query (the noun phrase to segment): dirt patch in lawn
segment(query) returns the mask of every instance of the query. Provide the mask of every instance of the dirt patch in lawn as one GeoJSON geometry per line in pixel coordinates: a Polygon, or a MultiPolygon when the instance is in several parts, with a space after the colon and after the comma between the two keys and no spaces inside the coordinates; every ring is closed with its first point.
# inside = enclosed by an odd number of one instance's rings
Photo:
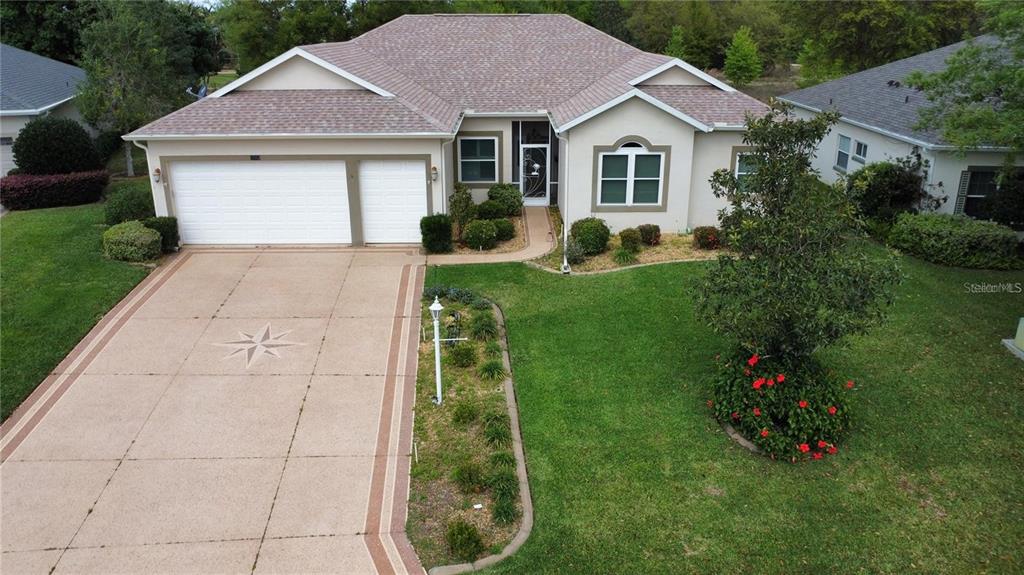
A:
{"type": "Polygon", "coordinates": [[[476,250],[469,247],[457,239],[453,253],[458,254],[472,254],[485,253],[489,254],[498,253],[506,253],[518,251],[524,248],[527,244],[527,237],[523,215],[516,217],[508,218],[515,225],[516,235],[512,239],[502,242],[498,242],[495,248],[488,250],[476,250]]]}
{"type": "MultiPolygon", "coordinates": [[[[693,235],[687,234],[662,233],[660,245],[654,246],[644,245],[636,256],[636,261],[626,264],[619,264],[613,257],[615,252],[621,245],[618,235],[612,236],[608,248],[604,253],[587,258],[583,263],[571,266],[574,272],[603,271],[644,264],[677,261],[695,261],[713,259],[720,254],[721,250],[704,250],[693,247],[693,235]]],[[[549,254],[533,261],[541,266],[554,270],[559,270],[562,262],[562,250],[560,246],[549,254]]]]}

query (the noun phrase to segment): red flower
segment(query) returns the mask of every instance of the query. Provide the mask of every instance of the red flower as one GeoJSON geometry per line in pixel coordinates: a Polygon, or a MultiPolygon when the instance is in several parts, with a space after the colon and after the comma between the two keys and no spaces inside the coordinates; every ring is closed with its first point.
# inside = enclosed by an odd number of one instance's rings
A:
{"type": "Polygon", "coordinates": [[[768,437],[769,433],[770,432],[766,429],[763,429],[760,434],[762,438],[763,437],[768,437]]]}
{"type": "Polygon", "coordinates": [[[837,411],[837,408],[834,406],[830,406],[827,411],[831,415],[835,415],[837,411]]]}
{"type": "Polygon", "coordinates": [[[730,416],[734,419],[739,419],[739,413],[737,412],[733,412],[730,416]]]}
{"type": "Polygon", "coordinates": [[[755,380],[752,385],[754,389],[760,389],[763,384],[765,383],[765,379],[764,378],[760,378],[756,380],[755,380]]]}
{"type": "Polygon", "coordinates": [[[817,444],[819,448],[824,448],[828,445],[827,442],[823,440],[819,440],[817,444]]]}
{"type": "Polygon", "coordinates": [[[750,369],[746,368],[744,368],[744,375],[746,376],[750,376],[751,374],[751,373],[750,369]]]}
{"type": "Polygon", "coordinates": [[[828,453],[833,455],[837,453],[837,448],[838,447],[832,446],[828,448],[828,453]]]}
{"type": "Polygon", "coordinates": [[[782,374],[778,374],[776,378],[777,382],[780,383],[784,382],[785,380],[785,376],[782,374]]]}
{"type": "Polygon", "coordinates": [[[758,363],[759,359],[759,355],[755,353],[749,358],[747,362],[750,367],[754,366],[758,363]]]}
{"type": "Polygon", "coordinates": [[[815,452],[813,455],[813,459],[818,460],[822,459],[822,453],[818,452],[815,452]]]}
{"type": "Polygon", "coordinates": [[[707,402],[706,403],[709,408],[713,406],[713,404],[712,400],[707,400],[707,402]]]}
{"type": "Polygon", "coordinates": [[[800,408],[805,408],[808,406],[808,402],[804,400],[800,400],[798,403],[798,404],[800,408]]]}
{"type": "Polygon", "coordinates": [[[760,408],[755,407],[754,409],[753,407],[753,415],[760,418],[761,412],[760,408]]]}
{"type": "Polygon", "coordinates": [[[775,380],[774,378],[770,378],[769,380],[768,378],[767,385],[770,387],[774,385],[775,384],[775,380]]]}
{"type": "Polygon", "coordinates": [[[801,452],[806,453],[810,450],[810,448],[808,444],[804,443],[798,445],[798,447],[801,452]]]}
{"type": "Polygon", "coordinates": [[[848,389],[852,389],[854,386],[854,382],[853,380],[849,380],[846,385],[846,386],[848,389]]]}

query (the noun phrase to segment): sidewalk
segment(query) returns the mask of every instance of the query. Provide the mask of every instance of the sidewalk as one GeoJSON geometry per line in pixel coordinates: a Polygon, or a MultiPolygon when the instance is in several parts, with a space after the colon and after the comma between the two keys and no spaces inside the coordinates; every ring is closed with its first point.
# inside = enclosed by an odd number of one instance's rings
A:
{"type": "Polygon", "coordinates": [[[556,244],[546,207],[524,207],[524,222],[526,230],[527,240],[526,246],[518,251],[505,253],[453,254],[428,255],[426,259],[426,265],[444,265],[513,262],[527,261],[542,256],[552,250],[556,244]]]}

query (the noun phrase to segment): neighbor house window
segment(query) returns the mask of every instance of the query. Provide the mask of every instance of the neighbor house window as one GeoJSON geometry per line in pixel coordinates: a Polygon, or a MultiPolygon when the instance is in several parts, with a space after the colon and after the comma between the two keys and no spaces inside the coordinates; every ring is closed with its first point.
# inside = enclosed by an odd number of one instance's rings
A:
{"type": "Polygon", "coordinates": [[[497,138],[491,137],[465,137],[459,139],[458,145],[459,157],[459,179],[463,182],[483,182],[488,183],[497,182],[497,138]]]}
{"type": "Polygon", "coordinates": [[[638,143],[628,142],[615,151],[599,154],[599,186],[598,205],[652,205],[661,203],[664,156],[662,152],[651,152],[638,143]]]}
{"type": "Polygon", "coordinates": [[[835,167],[845,172],[849,169],[849,163],[851,159],[856,162],[862,165],[866,163],[866,159],[868,147],[866,143],[854,140],[846,136],[840,134],[835,167]]]}
{"type": "Polygon", "coordinates": [[[997,188],[996,176],[998,171],[994,168],[990,170],[974,170],[970,171],[963,211],[966,215],[981,219],[987,219],[992,215],[987,212],[986,198],[995,192],[997,188]]]}
{"type": "Polygon", "coordinates": [[[3,137],[1,138],[0,139],[0,145],[3,145],[8,146],[13,145],[13,137],[3,137]]]}
{"type": "Polygon", "coordinates": [[[863,165],[866,161],[867,151],[867,144],[855,140],[854,151],[852,158],[854,161],[858,162],[863,165]]]}

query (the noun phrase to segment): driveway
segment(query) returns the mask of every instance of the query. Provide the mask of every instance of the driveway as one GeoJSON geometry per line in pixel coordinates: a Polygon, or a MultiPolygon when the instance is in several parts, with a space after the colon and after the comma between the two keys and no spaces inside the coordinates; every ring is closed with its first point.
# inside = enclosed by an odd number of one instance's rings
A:
{"type": "Polygon", "coordinates": [[[106,317],[3,426],[1,557],[2,573],[301,573],[423,573],[404,534],[423,260],[412,248],[342,249],[187,250],[160,267],[106,317]]]}

